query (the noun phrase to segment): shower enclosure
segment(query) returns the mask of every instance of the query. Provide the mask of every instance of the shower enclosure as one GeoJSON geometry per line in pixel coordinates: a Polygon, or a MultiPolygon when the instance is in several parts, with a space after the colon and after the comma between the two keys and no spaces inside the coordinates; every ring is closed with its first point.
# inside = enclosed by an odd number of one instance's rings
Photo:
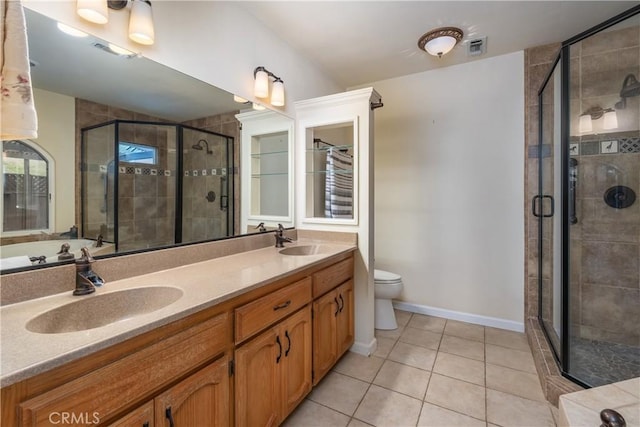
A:
{"type": "Polygon", "coordinates": [[[636,7],[563,43],[561,50],[538,94],[539,132],[538,161],[538,192],[532,201],[532,209],[538,223],[538,317],[563,374],[583,386],[597,386],[640,376],[640,82],[640,7],[636,7]]]}
{"type": "Polygon", "coordinates": [[[233,163],[233,137],[187,126],[167,123],[115,120],[82,129],[82,171],[81,212],[83,237],[95,239],[100,234],[105,241],[114,243],[118,252],[140,250],[148,248],[227,237],[234,233],[233,179],[228,179],[235,171],[233,163]]]}

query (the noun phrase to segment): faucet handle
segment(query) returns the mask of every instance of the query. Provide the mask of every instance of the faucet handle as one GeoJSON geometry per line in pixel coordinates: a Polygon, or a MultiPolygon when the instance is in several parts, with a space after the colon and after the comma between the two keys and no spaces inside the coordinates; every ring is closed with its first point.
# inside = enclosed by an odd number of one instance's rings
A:
{"type": "Polygon", "coordinates": [[[76,261],[83,262],[91,263],[95,262],[94,258],[91,255],[88,248],[86,247],[82,247],[84,248],[81,248],[82,257],[81,257],[76,261]]]}

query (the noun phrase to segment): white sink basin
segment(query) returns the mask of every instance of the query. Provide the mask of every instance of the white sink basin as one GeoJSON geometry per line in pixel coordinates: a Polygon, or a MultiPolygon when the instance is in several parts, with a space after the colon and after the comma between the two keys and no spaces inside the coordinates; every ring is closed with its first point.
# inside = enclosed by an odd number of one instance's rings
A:
{"type": "Polygon", "coordinates": [[[279,253],[283,255],[300,256],[306,256],[324,254],[330,252],[331,248],[328,246],[320,244],[315,244],[313,245],[305,245],[288,247],[280,250],[279,253]]]}

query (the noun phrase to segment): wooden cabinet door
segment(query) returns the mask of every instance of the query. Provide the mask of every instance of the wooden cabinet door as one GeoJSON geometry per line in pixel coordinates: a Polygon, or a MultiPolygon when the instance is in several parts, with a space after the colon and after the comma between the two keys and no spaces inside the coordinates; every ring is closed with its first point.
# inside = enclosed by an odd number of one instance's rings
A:
{"type": "Polygon", "coordinates": [[[154,427],[154,401],[149,401],[144,405],[136,409],[109,425],[109,427],[154,427]]]}
{"type": "Polygon", "coordinates": [[[354,341],[354,302],[353,281],[350,280],[345,283],[336,289],[338,301],[340,305],[337,319],[337,324],[336,328],[337,332],[337,359],[350,348],[354,341]]]}
{"type": "Polygon", "coordinates": [[[280,398],[281,394],[280,367],[284,350],[282,341],[278,334],[278,328],[274,327],[262,333],[235,351],[235,412],[236,425],[251,427],[276,426],[280,421],[280,398]]]}
{"type": "Polygon", "coordinates": [[[316,385],[331,368],[337,359],[337,349],[336,330],[337,316],[339,313],[339,306],[336,292],[332,291],[319,298],[314,301],[313,306],[313,384],[316,385]]]}
{"type": "Polygon", "coordinates": [[[311,363],[312,359],[311,326],[311,307],[307,306],[280,324],[278,333],[283,341],[283,355],[281,371],[282,375],[282,419],[289,415],[310,391],[312,386],[311,363]]]}
{"type": "Polygon", "coordinates": [[[154,399],[155,413],[155,421],[157,426],[173,426],[177,427],[190,426],[228,426],[230,418],[230,380],[227,356],[207,366],[166,391],[154,399]]]}

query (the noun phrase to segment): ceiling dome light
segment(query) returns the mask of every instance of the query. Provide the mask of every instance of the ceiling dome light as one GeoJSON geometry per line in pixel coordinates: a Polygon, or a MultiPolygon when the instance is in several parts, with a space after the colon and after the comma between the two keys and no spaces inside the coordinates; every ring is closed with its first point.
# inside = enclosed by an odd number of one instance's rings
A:
{"type": "Polygon", "coordinates": [[[431,31],[425,34],[419,39],[418,44],[419,48],[434,56],[441,57],[453,49],[457,43],[461,41],[463,37],[463,31],[454,27],[443,27],[431,31]]]}

